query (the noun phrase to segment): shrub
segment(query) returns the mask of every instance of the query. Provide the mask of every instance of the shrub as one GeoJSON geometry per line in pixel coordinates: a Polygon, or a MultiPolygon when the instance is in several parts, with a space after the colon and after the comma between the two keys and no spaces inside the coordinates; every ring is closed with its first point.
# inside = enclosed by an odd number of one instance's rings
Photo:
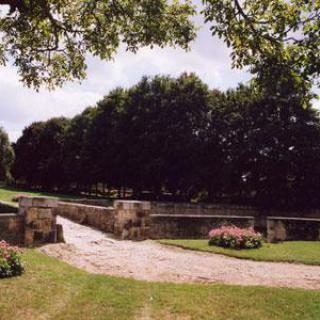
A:
{"type": "Polygon", "coordinates": [[[1,241],[0,244],[0,278],[5,278],[10,277],[17,276],[22,274],[24,269],[22,263],[21,258],[22,252],[19,248],[15,246],[11,246],[7,243],[5,241],[1,241]]]}
{"type": "Polygon", "coordinates": [[[214,245],[227,248],[242,249],[249,249],[258,248],[262,246],[262,235],[259,233],[254,231],[253,227],[241,229],[235,226],[223,226],[219,228],[213,229],[209,233],[209,245],[214,245]]]}

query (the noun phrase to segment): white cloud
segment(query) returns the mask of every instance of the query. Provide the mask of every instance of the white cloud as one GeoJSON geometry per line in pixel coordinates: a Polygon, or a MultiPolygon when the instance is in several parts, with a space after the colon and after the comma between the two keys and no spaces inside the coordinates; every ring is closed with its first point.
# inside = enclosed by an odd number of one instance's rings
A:
{"type": "Polygon", "coordinates": [[[203,28],[200,32],[190,51],[186,52],[180,49],[174,49],[170,48],[162,49],[157,48],[152,50],[145,48],[141,49],[137,54],[128,53],[122,48],[112,62],[104,62],[91,57],[88,60],[88,78],[81,84],[74,83],[65,85],[62,89],[50,92],[43,90],[37,93],[31,89],[26,88],[20,83],[14,67],[4,67],[0,69],[0,93],[2,98],[0,104],[0,126],[4,127],[13,141],[19,137],[23,128],[34,121],[45,120],[54,116],[62,116],[70,117],[80,112],[86,107],[94,104],[111,89],[118,86],[128,87],[139,81],[143,75],[169,74],[175,77],[185,71],[197,73],[211,87],[223,89],[236,86],[240,82],[245,81],[250,77],[245,71],[231,70],[230,64],[229,51],[219,39],[213,38],[207,28],[203,28]]]}

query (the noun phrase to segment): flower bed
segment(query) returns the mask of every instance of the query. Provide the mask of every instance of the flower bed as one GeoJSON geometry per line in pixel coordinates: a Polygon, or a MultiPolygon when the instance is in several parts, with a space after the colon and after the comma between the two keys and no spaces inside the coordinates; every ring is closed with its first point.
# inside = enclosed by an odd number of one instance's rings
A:
{"type": "Polygon", "coordinates": [[[22,252],[19,248],[15,246],[11,246],[7,243],[5,241],[1,241],[0,244],[0,278],[4,278],[16,276],[21,275],[23,272],[23,267],[21,259],[22,252]]]}
{"type": "Polygon", "coordinates": [[[214,245],[227,248],[240,249],[251,249],[258,248],[262,246],[262,235],[259,233],[254,231],[253,227],[242,229],[235,226],[223,226],[219,228],[213,229],[209,232],[209,245],[214,245]]]}

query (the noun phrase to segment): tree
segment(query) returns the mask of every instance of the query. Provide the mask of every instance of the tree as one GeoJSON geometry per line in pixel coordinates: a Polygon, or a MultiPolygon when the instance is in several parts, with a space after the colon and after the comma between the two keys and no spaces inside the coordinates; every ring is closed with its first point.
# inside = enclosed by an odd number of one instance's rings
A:
{"type": "Polygon", "coordinates": [[[14,177],[22,182],[26,182],[29,187],[39,188],[43,188],[47,190],[51,190],[55,188],[63,188],[66,184],[66,176],[63,165],[65,157],[64,148],[65,135],[69,122],[66,118],[53,118],[45,122],[37,122],[24,129],[22,136],[18,140],[15,146],[16,160],[14,170],[14,177]]]}
{"type": "Polygon", "coordinates": [[[287,209],[315,207],[319,204],[317,193],[320,181],[318,165],[320,158],[320,123],[319,114],[310,106],[305,109],[291,102],[278,102],[269,97],[254,93],[250,87],[241,86],[235,90],[230,90],[226,92],[224,104],[222,104],[224,125],[220,131],[220,142],[222,146],[223,163],[221,171],[224,175],[224,182],[219,189],[234,202],[249,201],[264,207],[278,207],[287,209]]]}
{"type": "Polygon", "coordinates": [[[176,79],[168,77],[159,76],[152,78],[144,78],[128,92],[128,102],[123,116],[122,133],[124,144],[128,153],[126,157],[130,168],[128,176],[131,180],[130,184],[140,191],[144,188],[152,191],[159,197],[163,188],[170,191],[176,196],[189,198],[192,193],[197,174],[201,132],[205,130],[208,108],[208,99],[209,95],[207,86],[194,74],[183,74],[176,79]]]}
{"type": "Polygon", "coordinates": [[[282,98],[290,99],[299,97],[305,106],[313,96],[310,92],[311,88],[314,83],[319,85],[320,57],[318,53],[320,49],[320,1],[292,0],[288,1],[278,0],[273,1],[265,0],[246,0],[242,1],[236,0],[203,0],[205,8],[203,12],[206,22],[210,23],[212,32],[223,38],[232,51],[233,67],[249,67],[252,73],[256,75],[259,84],[277,99],[282,98]]]}
{"type": "Polygon", "coordinates": [[[10,182],[12,178],[10,170],[14,160],[14,152],[9,140],[7,133],[0,127],[0,181],[10,182]]]}
{"type": "Polygon", "coordinates": [[[41,184],[40,178],[39,165],[41,155],[38,151],[39,141],[41,132],[44,130],[45,122],[35,122],[30,125],[23,130],[22,135],[17,141],[14,146],[15,153],[16,157],[14,164],[13,171],[13,175],[17,182],[23,184],[27,184],[30,188],[41,184]]]}
{"type": "Polygon", "coordinates": [[[45,122],[34,123],[25,129],[15,145],[16,159],[13,173],[16,178],[32,187],[51,189],[67,189],[76,184],[79,191],[91,191],[92,186],[102,183],[110,190],[118,189],[118,195],[125,196],[129,190],[135,198],[158,199],[165,195],[173,200],[184,200],[197,199],[215,201],[255,204],[264,207],[291,209],[296,208],[317,207],[320,203],[317,193],[320,187],[320,115],[310,105],[305,110],[298,100],[276,100],[253,87],[241,85],[237,89],[225,91],[211,90],[194,74],[183,74],[177,78],[163,76],[145,77],[136,85],[127,89],[118,88],[113,90],[93,107],[88,108],[70,121],[63,118],[55,118],[45,122]]]}
{"type": "MultiPolygon", "coordinates": [[[[75,183],[78,190],[85,186],[89,186],[91,179],[91,170],[94,161],[91,157],[88,149],[90,145],[89,141],[89,135],[92,121],[96,118],[96,107],[87,107],[80,115],[76,115],[70,122],[70,124],[66,129],[63,147],[63,156],[64,154],[63,164],[66,182],[69,185],[75,183]]],[[[93,141],[94,146],[99,140],[93,141]]],[[[98,156],[95,160],[96,162],[99,158],[98,156]]]]}
{"type": "Polygon", "coordinates": [[[135,52],[142,46],[152,47],[157,45],[162,47],[166,45],[188,47],[189,42],[195,38],[195,29],[193,23],[188,19],[196,12],[190,0],[181,1],[153,0],[68,0],[0,0],[0,6],[9,8],[8,13],[0,16],[0,64],[4,64],[8,61],[13,61],[23,82],[28,86],[38,87],[43,83],[50,88],[72,79],[83,79],[86,74],[85,56],[88,53],[106,60],[111,60],[122,42],[127,50],[135,52]]]}
{"type": "Polygon", "coordinates": [[[90,185],[101,182],[107,185],[109,190],[111,186],[119,189],[125,185],[125,178],[129,175],[127,163],[128,159],[122,155],[130,146],[123,143],[121,136],[123,132],[119,131],[119,122],[122,115],[123,106],[126,101],[126,91],[121,88],[114,89],[98,103],[88,129],[88,132],[83,143],[84,150],[83,155],[84,160],[83,165],[88,176],[87,184],[90,185]]]}

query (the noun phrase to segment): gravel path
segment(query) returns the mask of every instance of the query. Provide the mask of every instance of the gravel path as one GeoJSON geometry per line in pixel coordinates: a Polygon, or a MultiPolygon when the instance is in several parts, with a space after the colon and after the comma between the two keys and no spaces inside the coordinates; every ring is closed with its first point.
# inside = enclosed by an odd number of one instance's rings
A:
{"type": "Polygon", "coordinates": [[[285,287],[295,287],[311,289],[320,289],[320,267],[283,263],[257,262],[227,257],[220,255],[192,251],[161,245],[153,241],[134,242],[116,240],[112,236],[85,226],[80,225],[59,217],[57,221],[63,225],[66,244],[56,244],[43,246],[40,250],[51,256],[56,257],[73,265],[91,272],[150,281],[172,282],[179,283],[220,283],[242,285],[255,285],[285,287]]]}

